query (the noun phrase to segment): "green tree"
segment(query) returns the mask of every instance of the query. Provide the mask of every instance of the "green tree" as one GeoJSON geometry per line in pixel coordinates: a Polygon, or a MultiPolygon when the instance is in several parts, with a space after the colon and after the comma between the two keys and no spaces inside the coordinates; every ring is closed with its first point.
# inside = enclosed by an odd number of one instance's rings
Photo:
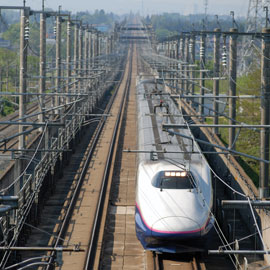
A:
{"type": "Polygon", "coordinates": [[[9,40],[11,41],[13,46],[19,46],[20,30],[20,23],[18,23],[10,25],[7,31],[3,33],[2,37],[7,40],[9,40]]]}

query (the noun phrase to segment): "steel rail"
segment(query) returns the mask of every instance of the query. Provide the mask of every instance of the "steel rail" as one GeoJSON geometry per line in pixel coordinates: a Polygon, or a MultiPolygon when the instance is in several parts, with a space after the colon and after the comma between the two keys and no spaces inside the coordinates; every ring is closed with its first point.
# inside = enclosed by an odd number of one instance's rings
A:
{"type": "MultiPolygon", "coordinates": [[[[82,169],[82,171],[79,178],[75,189],[70,202],[64,218],[61,224],[60,230],[56,239],[54,245],[55,249],[56,247],[61,245],[67,229],[69,224],[70,219],[71,217],[79,195],[80,189],[87,171],[87,169],[94,153],[97,144],[104,126],[105,126],[106,121],[107,117],[103,117],[100,122],[95,132],[94,137],[92,140],[91,146],[88,153],[82,169]]],[[[108,104],[104,112],[104,114],[109,114],[110,110],[116,97],[119,87],[118,85],[117,90],[117,91],[115,91],[108,104]]],[[[54,250],[50,255],[50,258],[48,262],[49,263],[46,269],[49,270],[51,269],[52,262],[54,261],[55,254],[54,250]]],[[[122,82],[123,75],[122,73],[122,77],[120,81],[122,82]]]]}
{"type": "Polygon", "coordinates": [[[84,269],[86,270],[93,269],[94,262],[96,253],[96,242],[98,238],[99,234],[99,228],[102,215],[103,206],[106,190],[106,184],[107,184],[110,172],[112,158],[116,143],[116,139],[118,130],[121,123],[121,117],[124,112],[125,107],[128,95],[128,91],[130,88],[131,81],[132,61],[132,53],[130,54],[129,71],[124,93],[121,102],[120,108],[118,112],[116,123],[113,133],[113,138],[110,145],[109,154],[107,159],[104,173],[102,183],[101,191],[99,195],[98,206],[96,212],[92,233],[91,238],[88,249],[88,252],[86,260],[84,269]]]}

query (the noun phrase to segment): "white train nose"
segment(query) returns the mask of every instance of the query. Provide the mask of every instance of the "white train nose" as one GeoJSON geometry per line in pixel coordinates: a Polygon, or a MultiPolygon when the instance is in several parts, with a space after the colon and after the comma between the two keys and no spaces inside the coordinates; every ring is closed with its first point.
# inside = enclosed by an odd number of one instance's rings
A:
{"type": "Polygon", "coordinates": [[[190,218],[181,216],[172,216],[168,217],[165,217],[158,220],[154,223],[153,222],[152,228],[151,226],[152,231],[162,233],[196,233],[200,232],[201,228],[199,224],[197,222],[190,218]]]}

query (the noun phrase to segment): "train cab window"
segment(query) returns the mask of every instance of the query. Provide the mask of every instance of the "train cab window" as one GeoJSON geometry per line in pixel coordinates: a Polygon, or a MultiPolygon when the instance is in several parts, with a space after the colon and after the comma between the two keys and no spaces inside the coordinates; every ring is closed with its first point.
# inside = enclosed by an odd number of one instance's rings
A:
{"type": "Polygon", "coordinates": [[[190,172],[184,171],[161,171],[156,174],[152,180],[152,185],[157,188],[164,189],[191,189],[195,188],[195,183],[193,178],[190,172]]]}

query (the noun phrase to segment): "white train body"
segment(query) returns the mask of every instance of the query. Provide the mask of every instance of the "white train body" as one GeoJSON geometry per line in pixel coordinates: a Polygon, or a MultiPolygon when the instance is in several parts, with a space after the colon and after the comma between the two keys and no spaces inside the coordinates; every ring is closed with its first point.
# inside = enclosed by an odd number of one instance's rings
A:
{"type": "MultiPolygon", "coordinates": [[[[136,193],[136,212],[135,216],[136,232],[138,238],[146,250],[147,249],[164,252],[175,252],[174,246],[176,242],[192,238],[199,238],[207,234],[213,225],[213,219],[211,215],[213,196],[211,178],[211,172],[208,164],[204,157],[199,154],[199,146],[191,140],[177,136],[170,136],[167,132],[162,130],[162,123],[184,124],[184,120],[177,106],[172,99],[168,96],[156,94],[151,95],[153,84],[141,82],[137,87],[138,129],[138,144],[140,152],[138,155],[137,188],[136,193]],[[166,153],[162,153],[165,149],[166,153]]],[[[187,136],[193,136],[188,129],[182,129],[177,131],[187,136]]],[[[157,89],[161,91],[161,85],[157,89]]]]}

